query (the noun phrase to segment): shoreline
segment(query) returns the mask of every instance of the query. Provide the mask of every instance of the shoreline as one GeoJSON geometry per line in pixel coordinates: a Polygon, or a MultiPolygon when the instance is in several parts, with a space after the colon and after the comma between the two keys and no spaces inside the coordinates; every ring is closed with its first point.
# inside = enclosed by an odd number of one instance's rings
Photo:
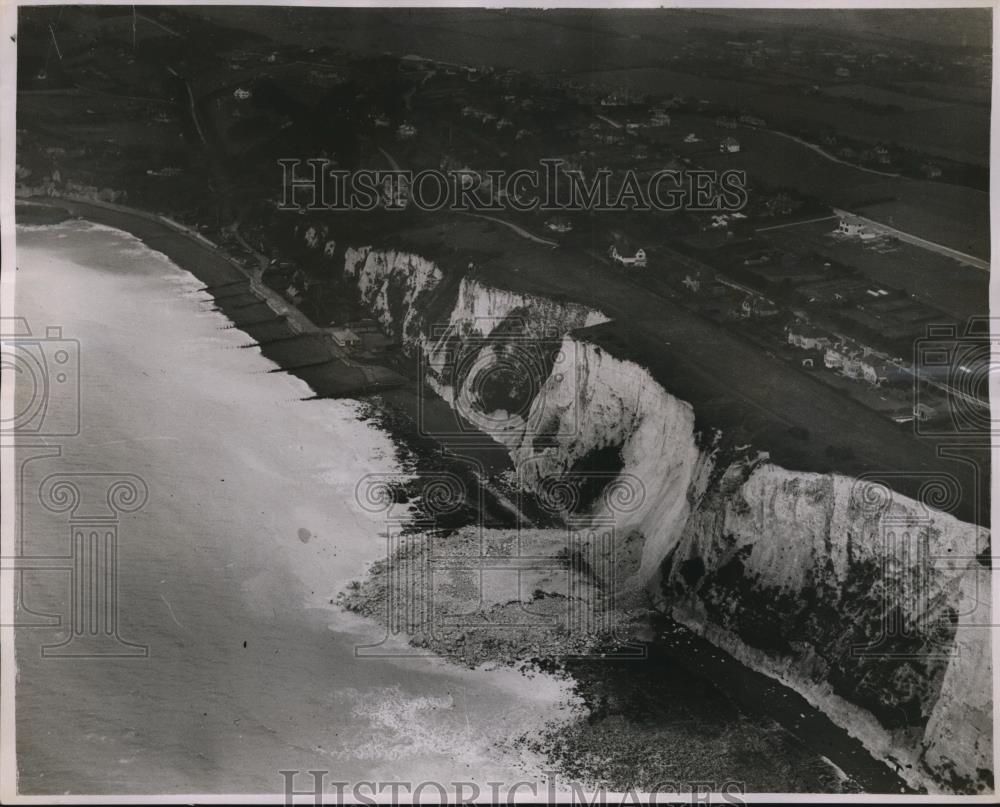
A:
{"type": "MultiPolygon", "coordinates": [[[[297,350],[282,350],[283,362],[267,354],[267,344],[283,344],[308,337],[290,324],[251,288],[252,277],[207,239],[174,222],[140,211],[89,201],[52,197],[44,199],[18,199],[18,203],[65,211],[69,215],[128,232],[206,284],[206,290],[214,297],[219,308],[239,328],[254,338],[254,331],[268,330],[267,340],[261,346],[263,352],[284,370],[295,374],[316,390],[308,375],[309,367],[301,364],[310,354],[301,340],[297,350]]],[[[794,724],[766,715],[759,707],[760,695],[773,694],[774,688],[787,689],[779,682],[757,673],[716,648],[714,669],[679,654],[670,653],[675,662],[707,682],[732,701],[736,714],[759,714],[798,739],[804,749],[821,757],[829,757],[853,779],[886,785],[895,779],[888,767],[874,757],[859,758],[857,743],[846,731],[831,724],[822,749],[794,733],[794,724]],[[744,684],[736,690],[725,685],[742,677],[744,684]]],[[[373,388],[360,384],[335,396],[317,393],[317,397],[350,397],[359,399],[386,387],[373,388]]],[[[406,443],[406,438],[384,423],[379,423],[397,446],[406,443]]],[[[814,709],[817,718],[830,722],[820,711],[814,709]]],[[[423,458],[418,452],[413,459],[418,463],[423,458]]],[[[340,369],[352,369],[345,361],[340,369]]],[[[334,355],[325,361],[338,361],[334,355]]],[[[893,790],[872,792],[900,792],[893,790]]]]}
{"type": "Polygon", "coordinates": [[[222,249],[203,236],[165,217],[109,203],[55,196],[51,197],[15,197],[15,204],[23,209],[28,206],[65,211],[70,218],[80,218],[127,232],[160,253],[205,284],[205,290],[215,299],[216,305],[232,322],[235,327],[247,333],[265,356],[276,363],[282,371],[292,373],[307,383],[317,397],[356,398],[410,383],[406,379],[388,368],[358,365],[337,350],[325,330],[314,325],[300,312],[224,253],[222,249]]]}
{"type": "MultiPolygon", "coordinates": [[[[26,491],[56,470],[133,472],[147,483],[148,503],[120,530],[120,637],[150,647],[148,659],[59,664],[44,659],[37,646],[61,636],[18,631],[18,660],[27,686],[17,691],[26,789],[36,794],[74,792],[270,793],[282,789],[272,759],[302,770],[329,767],[331,758],[352,782],[372,774],[372,752],[388,757],[405,743],[407,763],[447,783],[465,769],[489,762],[491,775],[510,782],[519,772],[520,758],[493,753],[494,741],[562,719],[573,702],[568,683],[540,675],[525,704],[523,681],[514,669],[481,675],[433,660],[415,661],[403,675],[394,659],[357,658],[354,648],[386,635],[376,626],[344,614],[329,600],[369,565],[385,556],[384,517],[366,510],[354,493],[362,475],[400,475],[391,439],[361,416],[353,399],[298,402],[311,393],[297,377],[267,372],[274,366],[256,351],[240,349],[247,338],[220,314],[196,278],[123,231],[72,219],[61,226],[20,229],[19,301],[29,322],[59,322],[81,342],[87,369],[81,377],[81,400],[108,404],[89,407],[82,437],[69,442],[72,463],[30,467],[26,491]],[[51,709],[52,692],[75,692],[68,709],[51,709]],[[434,744],[457,736],[470,739],[454,746],[434,744]],[[473,702],[470,730],[461,707],[473,702]],[[67,763],[53,770],[46,762],[58,757],[67,763]],[[56,738],[52,730],[63,722],[67,730],[56,738]]],[[[70,614],[64,575],[32,575],[26,601],[50,603],[53,613],[70,614]]],[[[34,555],[57,554],[66,546],[66,530],[32,530],[34,555]]],[[[24,522],[56,526],[40,497],[30,496],[24,522]]],[[[87,485],[81,500],[100,506],[102,489],[87,485]]]]}

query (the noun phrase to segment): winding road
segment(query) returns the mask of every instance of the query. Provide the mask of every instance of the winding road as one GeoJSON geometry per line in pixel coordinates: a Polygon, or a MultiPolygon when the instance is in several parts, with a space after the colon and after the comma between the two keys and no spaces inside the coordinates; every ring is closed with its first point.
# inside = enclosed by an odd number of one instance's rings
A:
{"type": "Polygon", "coordinates": [[[781,137],[791,140],[807,148],[832,162],[847,166],[853,169],[880,176],[892,178],[899,178],[903,175],[896,173],[886,172],[864,167],[835,157],[818,146],[793,135],[773,129],[769,129],[770,132],[781,137]]]}

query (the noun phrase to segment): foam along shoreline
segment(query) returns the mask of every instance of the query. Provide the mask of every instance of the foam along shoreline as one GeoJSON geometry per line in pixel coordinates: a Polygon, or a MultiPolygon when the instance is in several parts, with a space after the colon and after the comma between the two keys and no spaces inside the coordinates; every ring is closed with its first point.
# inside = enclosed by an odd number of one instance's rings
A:
{"type": "MultiPolygon", "coordinates": [[[[386,552],[384,515],[368,511],[356,497],[356,482],[366,475],[402,476],[390,437],[365,419],[356,401],[326,399],[300,403],[308,387],[292,375],[267,375],[273,364],[254,350],[242,350],[243,333],[231,328],[192,274],[123,231],[90,220],[19,232],[18,312],[32,324],[60,323],[85,353],[81,385],[85,432],[69,442],[55,467],[140,474],[149,489],[148,503],[121,527],[118,573],[121,637],[150,647],[149,659],[112,658],[89,664],[52,662],[39,654],[39,643],[59,643],[61,628],[17,633],[19,783],[23,793],[282,793],[281,768],[336,770],[351,782],[379,776],[383,765],[393,765],[401,776],[453,781],[471,767],[508,781],[534,758],[503,746],[508,737],[573,718],[575,700],[565,679],[538,673],[527,687],[519,670],[470,671],[433,657],[412,659],[404,641],[335,607],[335,595],[386,552]],[[385,656],[359,658],[354,650],[384,639],[385,656]]],[[[53,525],[53,530],[32,530],[32,549],[43,555],[65,551],[65,523],[27,495],[23,523],[53,525]]],[[[25,601],[66,614],[64,575],[31,575],[25,601]]],[[[26,491],[54,472],[41,459],[27,466],[26,491]]]]}
{"type": "Polygon", "coordinates": [[[215,298],[217,307],[241,330],[247,333],[265,356],[309,385],[317,397],[352,398],[407,384],[407,380],[387,368],[359,365],[339,351],[323,329],[313,326],[303,315],[232,260],[204,236],[164,217],[115,204],[60,197],[17,198],[17,221],[27,214],[25,224],[57,223],[60,210],[68,217],[80,218],[127,232],[189,272],[205,284],[205,290],[215,298]]]}

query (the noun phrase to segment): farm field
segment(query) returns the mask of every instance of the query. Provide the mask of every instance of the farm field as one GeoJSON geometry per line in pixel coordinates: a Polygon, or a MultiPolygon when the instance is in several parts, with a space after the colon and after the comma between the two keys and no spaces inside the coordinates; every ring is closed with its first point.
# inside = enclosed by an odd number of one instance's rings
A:
{"type": "Polygon", "coordinates": [[[708,118],[692,115],[677,115],[670,129],[655,136],[673,145],[685,156],[712,169],[735,168],[746,170],[751,186],[755,178],[774,186],[788,187],[836,206],[851,210],[924,238],[984,259],[990,258],[988,195],[974,189],[938,182],[879,175],[830,160],[803,145],[769,131],[740,128],[734,132],[718,128],[708,118]],[[720,154],[717,143],[727,135],[734,135],[743,147],[739,154],[720,154]],[[683,144],[683,138],[692,131],[703,140],[696,144],[683,144]]]}
{"type": "Polygon", "coordinates": [[[902,91],[895,91],[860,83],[837,83],[821,86],[821,92],[827,95],[852,100],[857,100],[873,104],[898,106],[907,111],[915,111],[931,109],[945,109],[956,106],[954,103],[946,102],[939,99],[907,94],[902,91]]]}
{"type": "Polygon", "coordinates": [[[970,164],[987,165],[989,134],[989,110],[979,106],[956,103],[898,113],[872,113],[856,108],[849,103],[806,95],[792,85],[777,87],[736,79],[721,79],[678,72],[655,67],[637,67],[624,69],[588,71],[577,76],[601,85],[618,86],[640,93],[669,95],[678,93],[729,106],[734,98],[740,99],[740,104],[778,128],[792,126],[814,129],[830,128],[861,139],[887,141],[970,164]]]}
{"type": "Polygon", "coordinates": [[[166,100],[159,102],[136,98],[118,97],[106,94],[69,90],[56,93],[22,93],[18,100],[20,121],[30,121],[33,125],[66,134],[73,133],[69,139],[77,146],[110,144],[126,148],[134,147],[164,150],[177,150],[182,146],[177,125],[154,122],[153,109],[170,107],[166,100]]]}
{"type": "Polygon", "coordinates": [[[936,97],[965,102],[986,105],[990,104],[990,87],[969,86],[925,81],[915,81],[913,82],[899,82],[894,85],[901,93],[912,92],[919,94],[930,94],[936,97]]]}
{"type": "Polygon", "coordinates": [[[963,266],[947,257],[903,243],[890,252],[878,252],[856,240],[836,239],[830,235],[837,220],[781,228],[764,233],[768,240],[782,249],[798,251],[813,251],[847,265],[856,267],[872,278],[894,288],[901,288],[962,321],[974,316],[987,314],[988,305],[989,275],[978,269],[963,266]]]}
{"type": "Polygon", "coordinates": [[[656,37],[643,41],[638,33],[621,33],[599,38],[592,37],[589,27],[577,23],[564,23],[557,17],[532,13],[479,12],[459,9],[434,11],[423,8],[419,14],[379,12],[367,9],[343,9],[336,33],[309,23],[311,13],[322,20],[322,10],[300,9],[293,15],[281,8],[249,12],[239,9],[203,7],[185,13],[304,47],[335,46],[359,53],[393,52],[418,55],[461,64],[511,67],[534,72],[546,72],[582,69],[592,64],[608,67],[626,66],[639,57],[650,60],[662,58],[664,44],[674,43],[679,46],[684,40],[684,30],[660,31],[656,37]]]}
{"type": "MultiPolygon", "coordinates": [[[[625,15],[597,15],[587,22],[556,13],[504,12],[477,14],[459,10],[392,15],[366,10],[345,10],[336,35],[319,36],[305,9],[293,16],[280,7],[252,15],[237,9],[220,10],[204,7],[186,13],[305,47],[335,46],[362,53],[411,53],[463,64],[514,68],[641,92],[667,95],[679,93],[726,104],[735,98],[764,119],[816,128],[836,128],[863,139],[891,141],[963,162],[986,165],[989,133],[989,110],[956,98],[953,104],[925,106],[927,99],[914,98],[912,111],[895,114],[875,114],[856,109],[851,103],[802,95],[807,82],[754,82],[738,79],[719,79],[667,69],[668,60],[695,37],[736,28],[724,16],[694,11],[675,17],[681,24],[661,25],[642,11],[625,15]]],[[[760,17],[761,30],[770,27],[765,14],[760,17]]]]}

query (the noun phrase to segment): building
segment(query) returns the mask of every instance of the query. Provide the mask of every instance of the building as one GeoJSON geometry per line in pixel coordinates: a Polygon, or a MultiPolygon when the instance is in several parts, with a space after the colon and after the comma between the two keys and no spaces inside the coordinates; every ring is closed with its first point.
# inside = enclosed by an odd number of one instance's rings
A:
{"type": "Polygon", "coordinates": [[[729,129],[736,129],[738,125],[737,120],[724,116],[720,116],[715,119],[715,122],[718,127],[729,129]]]}
{"type": "Polygon", "coordinates": [[[243,101],[248,100],[252,94],[250,90],[243,88],[238,88],[233,92],[233,96],[236,100],[243,101]]]}
{"type": "Polygon", "coordinates": [[[942,175],[942,171],[940,167],[932,163],[926,163],[921,166],[921,170],[925,177],[931,179],[940,177],[942,175]]]}
{"type": "Polygon", "coordinates": [[[609,249],[609,254],[613,261],[623,266],[640,268],[647,266],[647,257],[644,249],[640,248],[631,257],[620,254],[616,246],[612,245],[609,249]]]}
{"type": "Polygon", "coordinates": [[[838,225],[836,232],[843,235],[854,237],[861,236],[864,231],[863,225],[857,221],[851,221],[847,219],[841,218],[838,225]]]}
{"type": "Polygon", "coordinates": [[[873,386],[880,386],[887,378],[879,373],[879,368],[870,361],[866,361],[864,351],[850,348],[845,345],[835,348],[828,348],[824,354],[824,364],[826,368],[835,370],[845,377],[856,380],[863,380],[873,386]]]}
{"type": "Polygon", "coordinates": [[[573,227],[572,223],[567,219],[563,217],[554,217],[549,219],[545,223],[545,227],[552,232],[561,233],[567,233],[572,231],[573,227]]]}
{"type": "Polygon", "coordinates": [[[417,130],[412,124],[404,123],[397,128],[396,133],[397,140],[405,140],[412,139],[417,134],[417,130]]]}
{"type": "Polygon", "coordinates": [[[383,182],[381,189],[381,202],[384,207],[388,209],[405,209],[409,205],[411,197],[409,183],[405,177],[401,177],[395,182],[391,177],[387,177],[383,182]]]}
{"type": "Polygon", "coordinates": [[[685,136],[683,143],[695,143],[700,142],[699,138],[697,137],[695,133],[690,133],[685,136]]]}
{"type": "Polygon", "coordinates": [[[851,73],[849,69],[845,67],[841,66],[836,68],[834,72],[836,77],[841,78],[846,78],[850,77],[851,73]]]}
{"type": "Polygon", "coordinates": [[[360,346],[361,342],[360,337],[349,328],[342,326],[336,326],[328,329],[331,336],[335,344],[339,347],[346,350],[353,350],[360,346]]]}
{"type": "Polygon", "coordinates": [[[816,328],[804,323],[797,323],[789,326],[787,334],[788,343],[799,348],[809,350],[827,350],[833,346],[834,340],[828,335],[816,328]]]}
{"type": "Polygon", "coordinates": [[[720,142],[719,152],[728,153],[738,153],[741,149],[740,144],[735,138],[729,137],[720,142]]]}
{"type": "Polygon", "coordinates": [[[761,118],[748,114],[744,114],[739,119],[740,123],[746,126],[754,128],[762,128],[766,126],[766,122],[761,118]]]}
{"type": "Polygon", "coordinates": [[[767,317],[774,316],[780,312],[777,306],[770,300],[756,293],[750,293],[741,301],[740,313],[743,318],[760,317],[767,317]]]}

